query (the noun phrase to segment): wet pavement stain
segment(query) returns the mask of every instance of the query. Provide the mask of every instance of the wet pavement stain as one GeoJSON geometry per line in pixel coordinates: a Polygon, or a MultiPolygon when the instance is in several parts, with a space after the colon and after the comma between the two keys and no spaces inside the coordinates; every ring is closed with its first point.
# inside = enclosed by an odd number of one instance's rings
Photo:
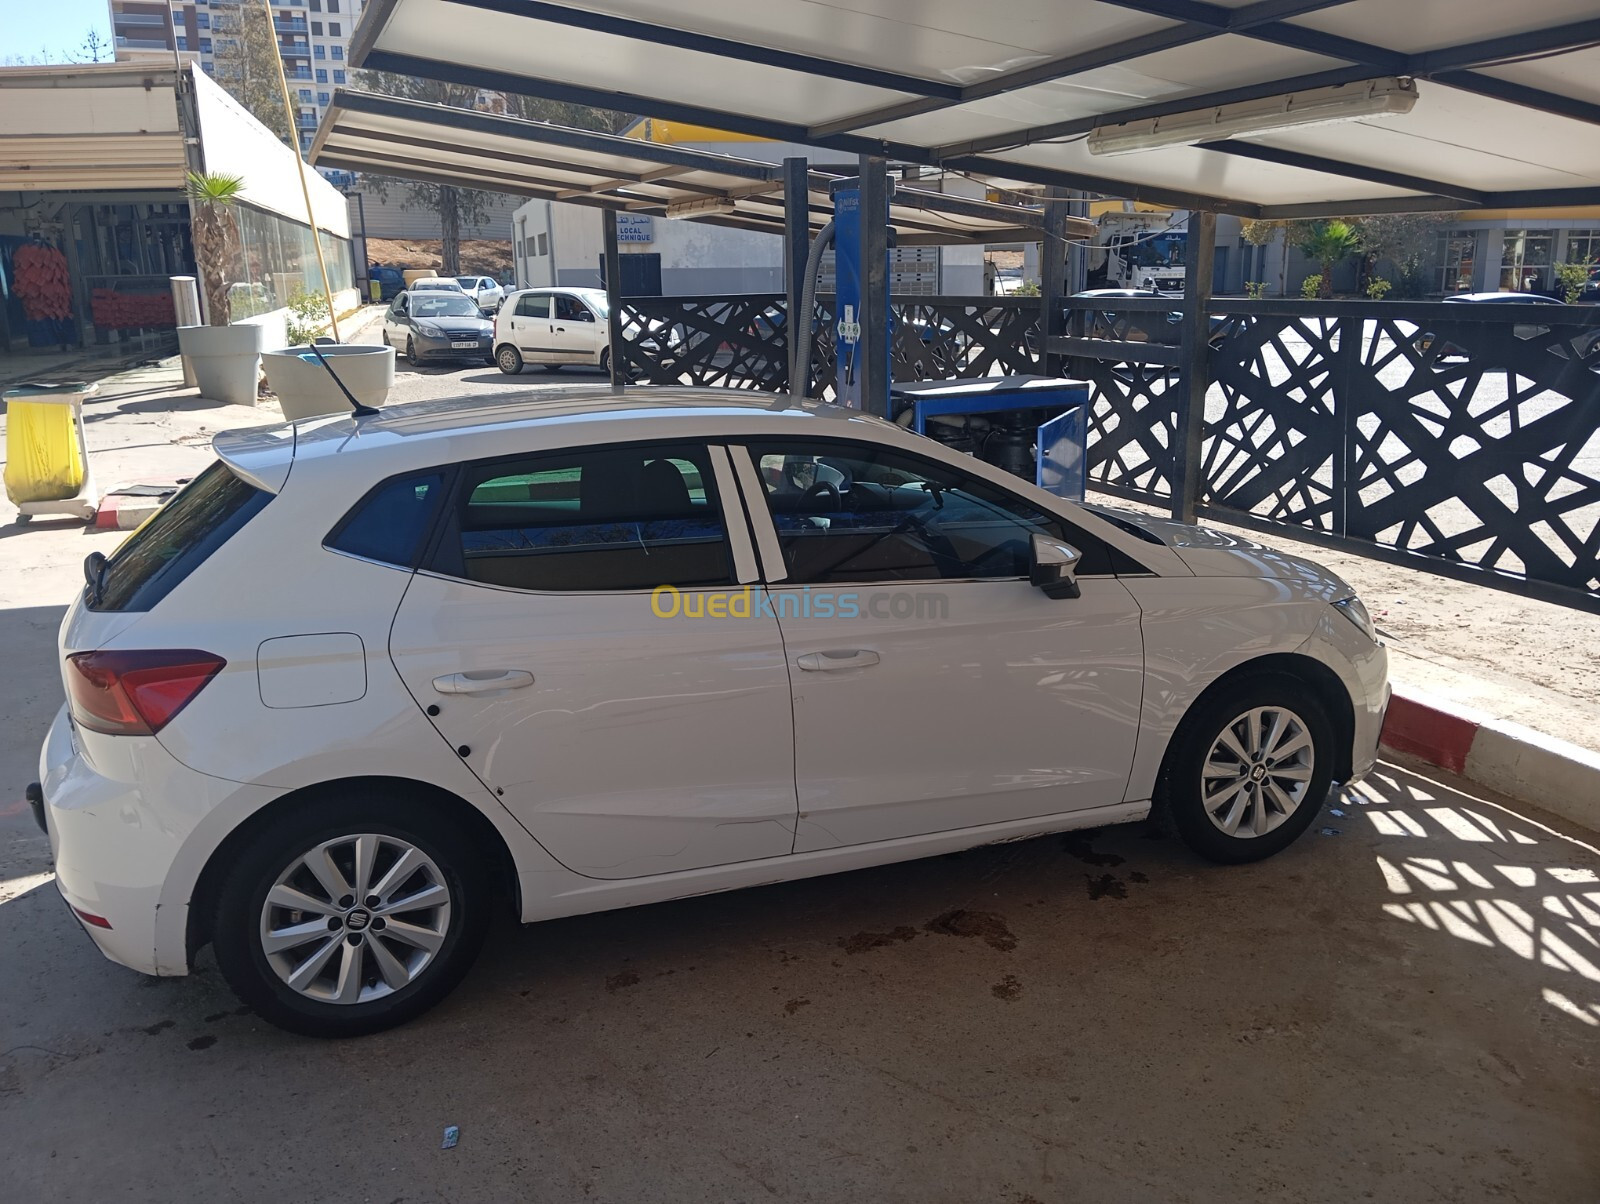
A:
{"type": "Polygon", "coordinates": [[[608,993],[614,993],[619,990],[630,987],[639,983],[640,979],[636,973],[629,971],[625,971],[608,977],[605,982],[605,986],[608,993]]]}
{"type": "Polygon", "coordinates": [[[164,1030],[169,1029],[175,1026],[175,1021],[169,1019],[164,1020],[143,1028],[140,1031],[152,1036],[157,1035],[164,1030]]]}
{"type": "Polygon", "coordinates": [[[1127,896],[1126,885],[1110,874],[1103,874],[1097,878],[1085,874],[1089,898],[1095,900],[1107,897],[1124,900],[1127,896]]]}
{"type": "Polygon", "coordinates": [[[994,984],[991,988],[993,995],[1002,1001],[1013,1002],[1020,998],[1023,988],[1021,982],[1013,975],[1008,974],[998,983],[994,984]]]}
{"type": "Polygon", "coordinates": [[[191,1050],[198,1051],[207,1049],[216,1044],[217,1040],[216,1036],[209,1034],[205,1034],[191,1040],[187,1043],[187,1047],[191,1050]]]}
{"type": "Polygon", "coordinates": [[[812,1001],[807,998],[795,998],[785,1002],[784,1009],[787,1015],[794,1015],[801,1007],[810,1005],[812,1001]]]}
{"type": "Polygon", "coordinates": [[[1063,843],[1067,853],[1086,864],[1098,867],[1116,867],[1124,863],[1125,859],[1117,854],[1095,852],[1091,839],[1087,836],[1075,834],[1066,836],[1063,843]]]}
{"type": "Polygon", "coordinates": [[[1016,947],[1017,939],[1010,931],[1004,918],[994,913],[956,909],[940,915],[927,922],[924,927],[928,932],[967,938],[980,937],[994,949],[1008,953],[1016,947]]]}
{"type": "Polygon", "coordinates": [[[856,954],[872,949],[912,940],[916,935],[915,929],[904,925],[896,927],[885,933],[860,932],[848,938],[839,938],[837,944],[844,949],[847,954],[856,954]]]}

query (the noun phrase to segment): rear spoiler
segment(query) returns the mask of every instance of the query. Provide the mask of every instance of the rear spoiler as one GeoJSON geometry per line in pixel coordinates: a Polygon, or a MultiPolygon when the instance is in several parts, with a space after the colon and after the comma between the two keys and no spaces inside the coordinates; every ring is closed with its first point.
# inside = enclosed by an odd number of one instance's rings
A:
{"type": "Polygon", "coordinates": [[[287,479],[295,455],[296,429],[292,422],[263,427],[221,432],[213,439],[213,450],[235,475],[258,488],[273,494],[279,493],[287,479]]]}

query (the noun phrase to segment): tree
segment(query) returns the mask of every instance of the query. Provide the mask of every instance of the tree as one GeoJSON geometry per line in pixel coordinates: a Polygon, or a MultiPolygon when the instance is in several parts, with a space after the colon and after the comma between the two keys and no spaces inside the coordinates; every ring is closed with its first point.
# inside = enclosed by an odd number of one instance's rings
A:
{"type": "Polygon", "coordinates": [[[1307,257],[1317,262],[1321,268],[1320,295],[1324,299],[1332,297],[1332,276],[1335,265],[1362,249],[1360,232],[1353,225],[1338,219],[1322,221],[1295,223],[1296,247],[1307,257]]]}
{"type": "Polygon", "coordinates": [[[1385,259],[1393,263],[1397,298],[1417,299],[1432,291],[1429,266],[1434,261],[1438,240],[1458,219],[1458,215],[1450,213],[1411,213],[1363,217],[1356,222],[1363,250],[1362,279],[1369,282],[1379,262],[1385,259]]]}
{"type": "MultiPolygon", "coordinates": [[[[1259,219],[1246,219],[1241,222],[1241,235],[1247,243],[1258,248],[1267,246],[1287,224],[1281,220],[1259,219]]],[[[1257,300],[1265,290],[1265,282],[1247,282],[1247,293],[1257,300]],[[1253,290],[1249,287],[1252,283],[1260,286],[1253,290]]],[[[1284,290],[1286,283],[1282,276],[1286,274],[1287,240],[1285,240],[1285,262],[1280,272],[1280,295],[1284,290]]]]}
{"type": "Polygon", "coordinates": [[[211,7],[216,81],[259,121],[284,142],[299,151],[292,118],[285,105],[279,75],[277,36],[265,7],[257,0],[213,0],[211,7]]]}
{"type": "MultiPolygon", "coordinates": [[[[367,71],[360,73],[360,82],[369,90],[393,96],[465,109],[489,109],[511,116],[610,132],[618,123],[618,116],[610,111],[501,93],[482,93],[476,88],[387,72],[367,71]]],[[[365,174],[364,181],[383,199],[397,189],[406,208],[430,210],[439,216],[441,231],[441,273],[449,276],[460,272],[460,233],[462,225],[484,222],[495,192],[365,174]]]]}
{"type": "Polygon", "coordinates": [[[232,208],[245,186],[241,177],[216,173],[204,175],[190,171],[186,180],[186,191],[190,201],[196,254],[206,295],[211,326],[227,326],[231,320],[231,306],[229,272],[240,250],[239,232],[232,208]]]}

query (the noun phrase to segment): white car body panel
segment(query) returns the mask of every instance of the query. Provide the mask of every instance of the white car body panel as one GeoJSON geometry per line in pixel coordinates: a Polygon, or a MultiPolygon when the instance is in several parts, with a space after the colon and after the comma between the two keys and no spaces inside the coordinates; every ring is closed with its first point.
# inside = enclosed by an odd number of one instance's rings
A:
{"type": "MultiPolygon", "coordinates": [[[[421,783],[459,798],[489,820],[517,869],[523,919],[536,920],[873,865],[996,841],[1144,816],[1170,735],[1185,710],[1218,675],[1263,655],[1299,656],[1327,667],[1352,699],[1354,774],[1370,768],[1387,693],[1384,650],[1327,604],[1349,590],[1310,563],[1246,547],[1201,547],[1213,538],[1124,515],[1118,525],[932,441],[849,411],[683,389],[611,391],[590,386],[476,406],[458,401],[392,407],[373,419],[335,415],[218,437],[218,451],[239,476],[278,496],[148,613],[91,612],[80,597],[63,622],[60,650],[202,648],[229,663],[155,738],[78,733],[60,716],[42,750],[41,775],[62,893],[114,927],[90,933],[110,958],[148,973],[186,973],[189,905],[206,864],[240,823],[291,792],[330,781],[372,776],[421,783]],[[322,538],[373,485],[399,473],[541,449],[682,438],[736,446],[742,437],[809,439],[827,434],[888,444],[1000,485],[1133,557],[1149,573],[1082,580],[1083,598],[1050,600],[1022,581],[946,582],[952,622],[971,639],[884,620],[854,620],[838,632],[815,625],[655,620],[645,595],[544,595],[472,584],[325,549],[322,538]],[[432,694],[434,676],[506,665],[534,672],[535,685],[500,698],[432,694]],[[799,655],[871,642],[880,664],[835,675],[798,670],[799,655]]],[[[741,581],[771,567],[776,539],[755,517],[731,542],[741,581]]],[[[711,453],[725,505],[749,465],[711,453]]]]}
{"type": "Polygon", "coordinates": [[[771,590],[791,665],[808,655],[868,651],[877,662],[861,668],[794,670],[795,778],[801,816],[796,852],[885,841],[961,828],[1110,805],[1123,802],[1139,719],[1142,656],[1137,608],[1125,587],[1113,578],[1082,580],[1083,597],[1067,602],[1049,599],[1025,581],[1003,580],[846,586],[831,591],[860,605],[859,618],[803,617],[815,589],[779,586],[771,590]],[[891,603],[912,611],[910,618],[890,618],[891,603]],[[937,618],[939,600],[948,605],[947,617],[937,618]]]}

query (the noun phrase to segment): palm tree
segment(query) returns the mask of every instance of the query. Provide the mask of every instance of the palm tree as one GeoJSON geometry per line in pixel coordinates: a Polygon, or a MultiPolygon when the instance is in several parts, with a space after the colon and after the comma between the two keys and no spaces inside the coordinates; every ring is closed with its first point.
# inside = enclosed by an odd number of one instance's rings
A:
{"type": "Polygon", "coordinates": [[[1321,297],[1328,298],[1332,295],[1332,276],[1335,265],[1360,250],[1362,245],[1360,233],[1355,227],[1341,220],[1317,221],[1301,231],[1296,246],[1306,257],[1318,262],[1321,272],[1321,297]]]}
{"type": "Polygon", "coordinates": [[[231,322],[230,284],[227,277],[240,249],[238,226],[231,210],[244,188],[242,176],[190,172],[187,177],[186,190],[190,203],[196,255],[207,299],[211,325],[226,326],[231,322]]]}

